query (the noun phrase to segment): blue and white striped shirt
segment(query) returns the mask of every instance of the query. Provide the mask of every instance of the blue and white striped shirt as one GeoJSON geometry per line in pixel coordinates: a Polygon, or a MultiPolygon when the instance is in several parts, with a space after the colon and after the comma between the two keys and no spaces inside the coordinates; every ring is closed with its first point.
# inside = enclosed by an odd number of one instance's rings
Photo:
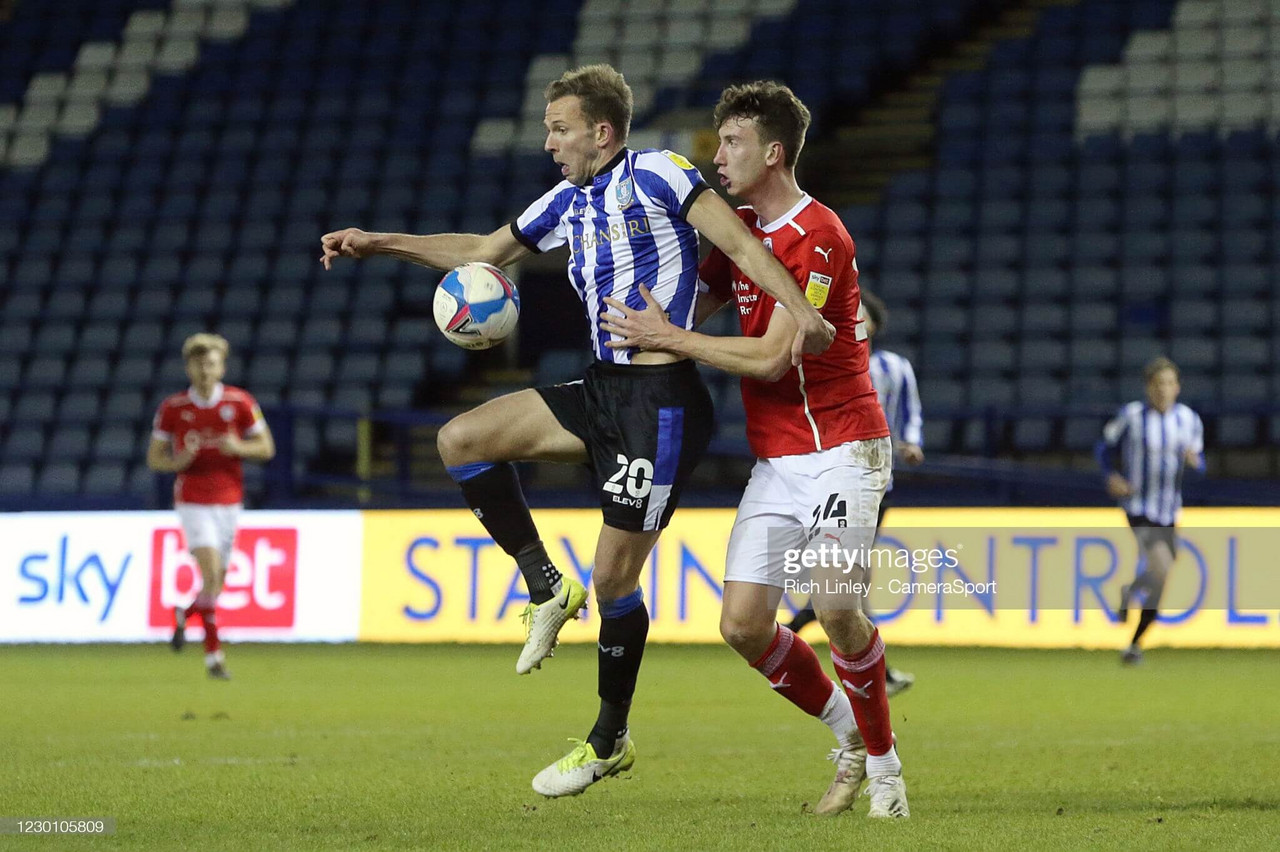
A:
{"type": "MultiPolygon", "coordinates": [[[[892,440],[895,444],[902,443],[923,446],[922,421],[922,409],[915,374],[909,361],[904,357],[893,352],[877,349],[872,352],[869,359],[870,377],[887,420],[892,440]]],[[[892,490],[892,477],[886,490],[892,490]]]]}
{"type": "Polygon", "coordinates": [[[1128,404],[1103,428],[1103,439],[1098,446],[1098,459],[1105,473],[1120,472],[1134,487],[1134,495],[1120,501],[1121,506],[1131,517],[1142,517],[1156,524],[1171,525],[1175,523],[1182,504],[1182,480],[1187,450],[1194,450],[1200,457],[1198,469],[1203,470],[1203,425],[1199,416],[1187,406],[1178,402],[1163,414],[1145,402],[1135,401],[1128,404]]]}
{"type": "Polygon", "coordinates": [[[614,336],[599,329],[599,318],[606,295],[637,309],[645,308],[638,286],[645,284],[676,326],[692,329],[698,284],[699,249],[697,232],[684,218],[698,195],[709,188],[693,165],[677,153],[655,150],[634,151],[624,148],[585,188],[563,181],[527,208],[512,224],[513,235],[531,251],[541,252],[569,244],[568,272],[570,281],[584,305],[592,331],[593,351],[598,360],[630,364],[632,352],[604,346],[614,336]]]}
{"type": "Polygon", "coordinates": [[[922,411],[916,379],[912,366],[906,358],[891,351],[873,350],[869,360],[870,375],[886,417],[893,441],[922,446],[922,411]]]}

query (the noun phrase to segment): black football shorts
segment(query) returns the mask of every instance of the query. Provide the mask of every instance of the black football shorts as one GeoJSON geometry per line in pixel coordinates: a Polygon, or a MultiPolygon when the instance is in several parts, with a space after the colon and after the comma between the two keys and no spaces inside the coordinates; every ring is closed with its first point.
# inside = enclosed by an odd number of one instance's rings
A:
{"type": "Polygon", "coordinates": [[[715,430],[711,397],[693,362],[686,360],[672,364],[654,365],[621,365],[598,361],[589,366],[583,380],[536,389],[562,426],[586,444],[606,525],[629,532],[665,529],[679,500],[682,489],[707,447],[715,430]]]}

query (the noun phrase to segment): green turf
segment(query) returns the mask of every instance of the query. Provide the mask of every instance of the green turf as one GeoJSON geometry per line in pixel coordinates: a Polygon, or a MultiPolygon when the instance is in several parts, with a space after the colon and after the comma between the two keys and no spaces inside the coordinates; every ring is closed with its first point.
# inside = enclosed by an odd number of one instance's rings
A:
{"type": "Polygon", "coordinates": [[[565,736],[584,736],[594,712],[595,656],[590,646],[567,646],[540,672],[517,678],[514,647],[244,646],[229,650],[233,682],[208,682],[196,647],[177,657],[165,647],[27,647],[0,647],[0,816],[113,816],[119,832],[108,839],[0,837],[2,848],[239,849],[844,849],[1275,848],[1280,835],[1279,724],[1280,681],[1275,653],[1156,651],[1136,670],[1121,669],[1114,653],[922,649],[893,649],[893,664],[914,671],[920,682],[893,705],[914,816],[908,823],[869,821],[861,800],[855,813],[825,821],[805,812],[830,781],[829,733],[779,697],[725,648],[654,646],[648,651],[632,725],[640,756],[633,772],[567,800],[545,801],[528,788],[532,775],[566,750],[565,736]]]}

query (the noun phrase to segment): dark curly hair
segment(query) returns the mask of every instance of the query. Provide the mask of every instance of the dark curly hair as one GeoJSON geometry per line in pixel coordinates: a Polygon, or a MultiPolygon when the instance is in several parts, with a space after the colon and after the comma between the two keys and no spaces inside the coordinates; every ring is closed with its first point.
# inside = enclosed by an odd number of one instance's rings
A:
{"type": "Polygon", "coordinates": [[[771,81],[764,80],[728,87],[723,92],[712,116],[716,131],[730,118],[755,119],[763,142],[779,142],[783,147],[786,168],[794,168],[811,121],[810,111],[787,86],[771,81]]]}

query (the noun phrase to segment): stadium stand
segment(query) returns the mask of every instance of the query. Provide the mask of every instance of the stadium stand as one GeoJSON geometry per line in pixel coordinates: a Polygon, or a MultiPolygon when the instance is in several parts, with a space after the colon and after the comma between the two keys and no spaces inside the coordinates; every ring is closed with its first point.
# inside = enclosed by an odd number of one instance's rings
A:
{"type": "MultiPolygon", "coordinates": [[[[437,406],[475,372],[475,362],[436,333],[428,311],[437,273],[379,260],[340,265],[323,277],[315,256],[318,234],[345,224],[395,231],[489,230],[555,181],[541,148],[541,86],[571,62],[613,61],[626,72],[638,94],[637,144],[662,144],[666,114],[705,114],[725,82],[769,76],[787,80],[814,109],[819,144],[883,92],[927,70],[998,9],[1018,10],[1025,30],[989,37],[976,68],[944,72],[933,117],[931,165],[897,173],[877,201],[843,207],[865,281],[889,302],[893,319],[881,343],[917,361],[930,451],[1085,459],[1105,410],[1136,394],[1135,372],[1152,354],[1168,353],[1184,367],[1184,398],[1205,413],[1212,443],[1248,450],[1277,439],[1277,330],[1274,175],[1280,107],[1271,71],[1280,40],[1259,36],[1280,24],[1272,5],[1239,0],[1033,2],[754,0],[625,3],[620,0],[477,0],[467,5],[401,0],[362,5],[329,0],[70,0],[55,5],[20,2],[0,28],[0,463],[6,498],[130,495],[136,506],[157,500],[142,458],[151,413],[163,396],[185,385],[176,350],[188,332],[216,328],[234,345],[229,378],[251,389],[292,437],[285,473],[334,472],[330,460],[352,456],[356,414],[437,406]]],[[[530,381],[573,377],[587,355],[554,346],[523,351],[530,381]]],[[[723,450],[741,447],[741,409],[732,380],[714,376],[723,450]]],[[[398,426],[386,439],[403,456],[407,440],[398,426]]],[[[717,334],[734,330],[733,316],[714,319],[717,334]]]]}

